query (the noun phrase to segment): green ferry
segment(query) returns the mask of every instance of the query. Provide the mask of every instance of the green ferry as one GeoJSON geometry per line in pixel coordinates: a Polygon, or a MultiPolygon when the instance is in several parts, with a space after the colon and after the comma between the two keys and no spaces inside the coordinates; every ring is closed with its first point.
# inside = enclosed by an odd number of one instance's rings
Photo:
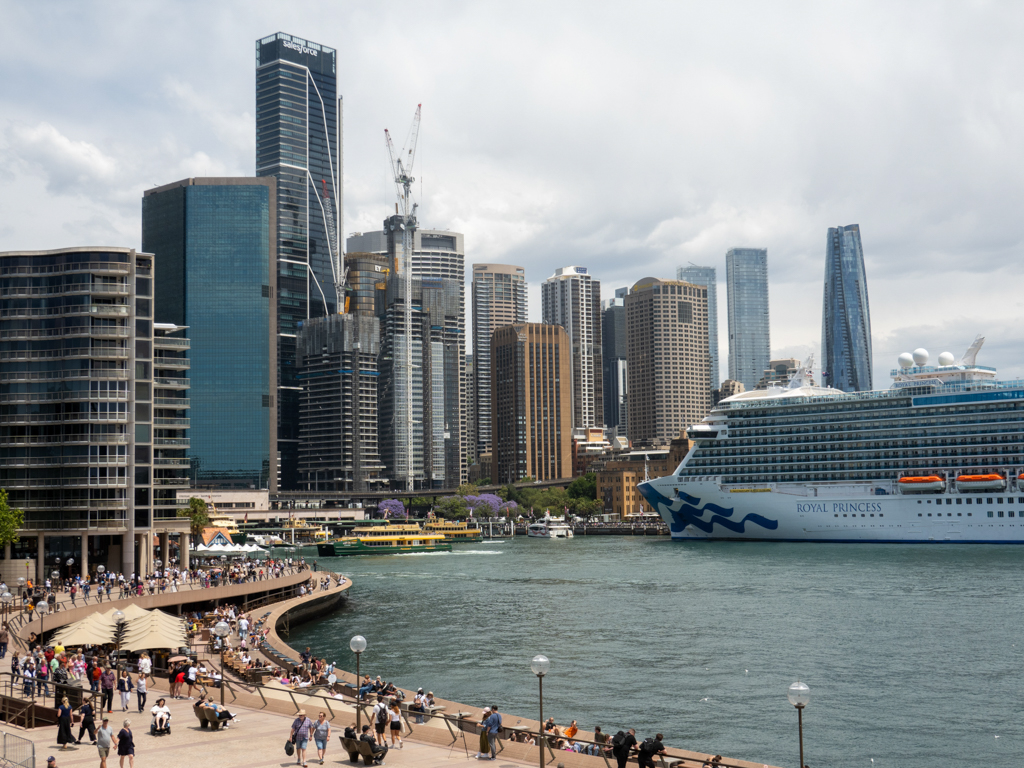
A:
{"type": "Polygon", "coordinates": [[[427,533],[414,524],[395,524],[379,526],[353,528],[354,535],[319,544],[317,548],[319,556],[324,557],[413,553],[420,552],[440,552],[451,551],[451,545],[443,534],[427,533]]]}
{"type": "Polygon", "coordinates": [[[459,522],[447,520],[436,520],[425,523],[425,529],[429,532],[443,534],[448,541],[456,543],[483,542],[482,529],[478,527],[470,528],[467,522],[459,522]]]}

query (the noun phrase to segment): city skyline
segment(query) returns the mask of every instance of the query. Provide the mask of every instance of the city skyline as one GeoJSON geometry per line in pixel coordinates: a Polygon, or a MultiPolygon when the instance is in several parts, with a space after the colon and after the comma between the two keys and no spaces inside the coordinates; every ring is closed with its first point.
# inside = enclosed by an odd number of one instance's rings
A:
{"type": "Polygon", "coordinates": [[[408,40],[401,57],[379,59],[387,13],[356,9],[298,9],[283,20],[271,5],[252,4],[240,13],[138,7],[126,14],[99,3],[70,8],[61,17],[9,4],[0,13],[12,35],[0,58],[9,74],[0,124],[5,219],[0,225],[0,247],[8,250],[65,247],[78,243],[140,246],[137,199],[149,187],[177,177],[252,175],[255,150],[252,42],[279,28],[323,42],[338,51],[339,91],[346,99],[346,229],[374,229],[393,206],[383,148],[383,127],[404,128],[412,104],[425,103],[417,190],[424,226],[463,231],[472,261],[522,264],[530,286],[531,321],[539,319],[539,287],[551,263],[585,263],[605,285],[629,285],[643,273],[669,278],[687,261],[722,269],[727,248],[755,244],[772,250],[772,358],[820,353],[820,334],[796,296],[818,294],[823,276],[819,233],[837,221],[858,221],[873,233],[866,266],[872,278],[874,384],[883,387],[897,352],[921,345],[934,349],[958,346],[983,331],[1008,375],[1024,374],[1024,362],[1006,352],[1021,339],[1013,321],[1019,300],[1012,289],[1020,246],[1011,221],[1023,178],[1003,138],[1018,134],[1024,117],[1002,108],[1016,87],[1002,74],[1022,61],[1015,42],[1024,23],[1019,9],[959,8],[931,17],[869,5],[853,20],[824,8],[800,17],[756,9],[745,27],[724,10],[641,6],[621,25],[600,12],[583,21],[558,8],[470,9],[454,6],[410,12],[428,35],[408,40]],[[950,283],[987,301],[963,302],[955,316],[935,311],[934,298],[950,283]],[[131,66],[101,52],[126,39],[146,40],[148,55],[131,66]],[[858,39],[852,51],[822,54],[815,43],[842,31],[858,39]],[[761,130],[750,134],[735,117],[756,103],[761,130]],[[727,35],[743,50],[728,56],[706,42],[727,35]],[[522,43],[533,60],[525,70],[504,54],[522,43]],[[684,28],[684,44],[657,45],[661,35],[684,28]],[[438,39],[472,41],[435,54],[438,39]],[[41,38],[53,49],[44,60],[32,52],[41,38]],[[654,142],[622,141],[654,128],[654,142]],[[650,90],[627,87],[637,77],[652,78],[650,90]],[[408,77],[411,60],[420,60],[421,75],[408,77]],[[766,25],[777,34],[770,38],[753,31],[766,25]],[[660,98],[666,92],[686,93],[684,100],[660,98]],[[570,17],[579,36],[563,35],[570,17]],[[183,39],[195,52],[180,56],[183,39]]]}

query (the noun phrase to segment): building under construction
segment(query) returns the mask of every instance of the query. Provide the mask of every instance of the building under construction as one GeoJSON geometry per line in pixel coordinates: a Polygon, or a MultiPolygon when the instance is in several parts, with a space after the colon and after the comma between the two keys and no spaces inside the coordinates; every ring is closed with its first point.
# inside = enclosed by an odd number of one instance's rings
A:
{"type": "Polygon", "coordinates": [[[383,305],[378,308],[382,333],[379,390],[379,428],[381,456],[396,487],[402,488],[410,470],[415,488],[455,488],[461,483],[463,462],[461,446],[461,387],[463,344],[460,322],[462,283],[456,280],[432,278],[412,279],[412,448],[411,455],[403,438],[406,433],[406,393],[404,310],[405,281],[392,275],[388,281],[383,305]]]}
{"type": "Polygon", "coordinates": [[[372,315],[359,313],[316,318],[305,321],[299,331],[297,342],[298,379],[301,384],[299,435],[299,469],[301,486],[308,491],[380,491],[389,487],[378,449],[378,361],[380,330],[379,320],[372,315]]]}

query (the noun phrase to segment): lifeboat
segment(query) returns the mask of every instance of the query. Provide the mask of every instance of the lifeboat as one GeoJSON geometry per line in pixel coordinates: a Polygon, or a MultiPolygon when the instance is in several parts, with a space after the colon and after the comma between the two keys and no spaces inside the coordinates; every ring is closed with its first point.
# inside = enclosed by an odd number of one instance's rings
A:
{"type": "Polygon", "coordinates": [[[1006,486],[1006,481],[1001,474],[982,474],[980,475],[958,475],[956,482],[959,490],[1003,490],[1006,486]]]}
{"type": "Polygon", "coordinates": [[[945,489],[945,482],[942,477],[935,475],[930,475],[926,476],[909,476],[901,477],[898,482],[901,491],[905,493],[939,492],[945,489]]]}

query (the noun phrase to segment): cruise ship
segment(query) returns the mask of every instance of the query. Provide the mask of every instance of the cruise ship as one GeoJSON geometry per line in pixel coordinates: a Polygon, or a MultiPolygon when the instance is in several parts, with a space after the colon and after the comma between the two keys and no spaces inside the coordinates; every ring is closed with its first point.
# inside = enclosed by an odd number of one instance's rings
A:
{"type": "Polygon", "coordinates": [[[639,492],[667,521],[673,539],[850,542],[931,542],[1024,543],[1024,380],[997,381],[995,369],[975,363],[984,338],[979,336],[959,360],[946,351],[939,355],[937,366],[928,366],[929,354],[923,349],[900,355],[890,389],[850,393],[814,384],[809,360],[786,385],[746,392],[721,400],[704,420],[687,431],[694,445],[672,475],[640,483],[639,492]]]}

